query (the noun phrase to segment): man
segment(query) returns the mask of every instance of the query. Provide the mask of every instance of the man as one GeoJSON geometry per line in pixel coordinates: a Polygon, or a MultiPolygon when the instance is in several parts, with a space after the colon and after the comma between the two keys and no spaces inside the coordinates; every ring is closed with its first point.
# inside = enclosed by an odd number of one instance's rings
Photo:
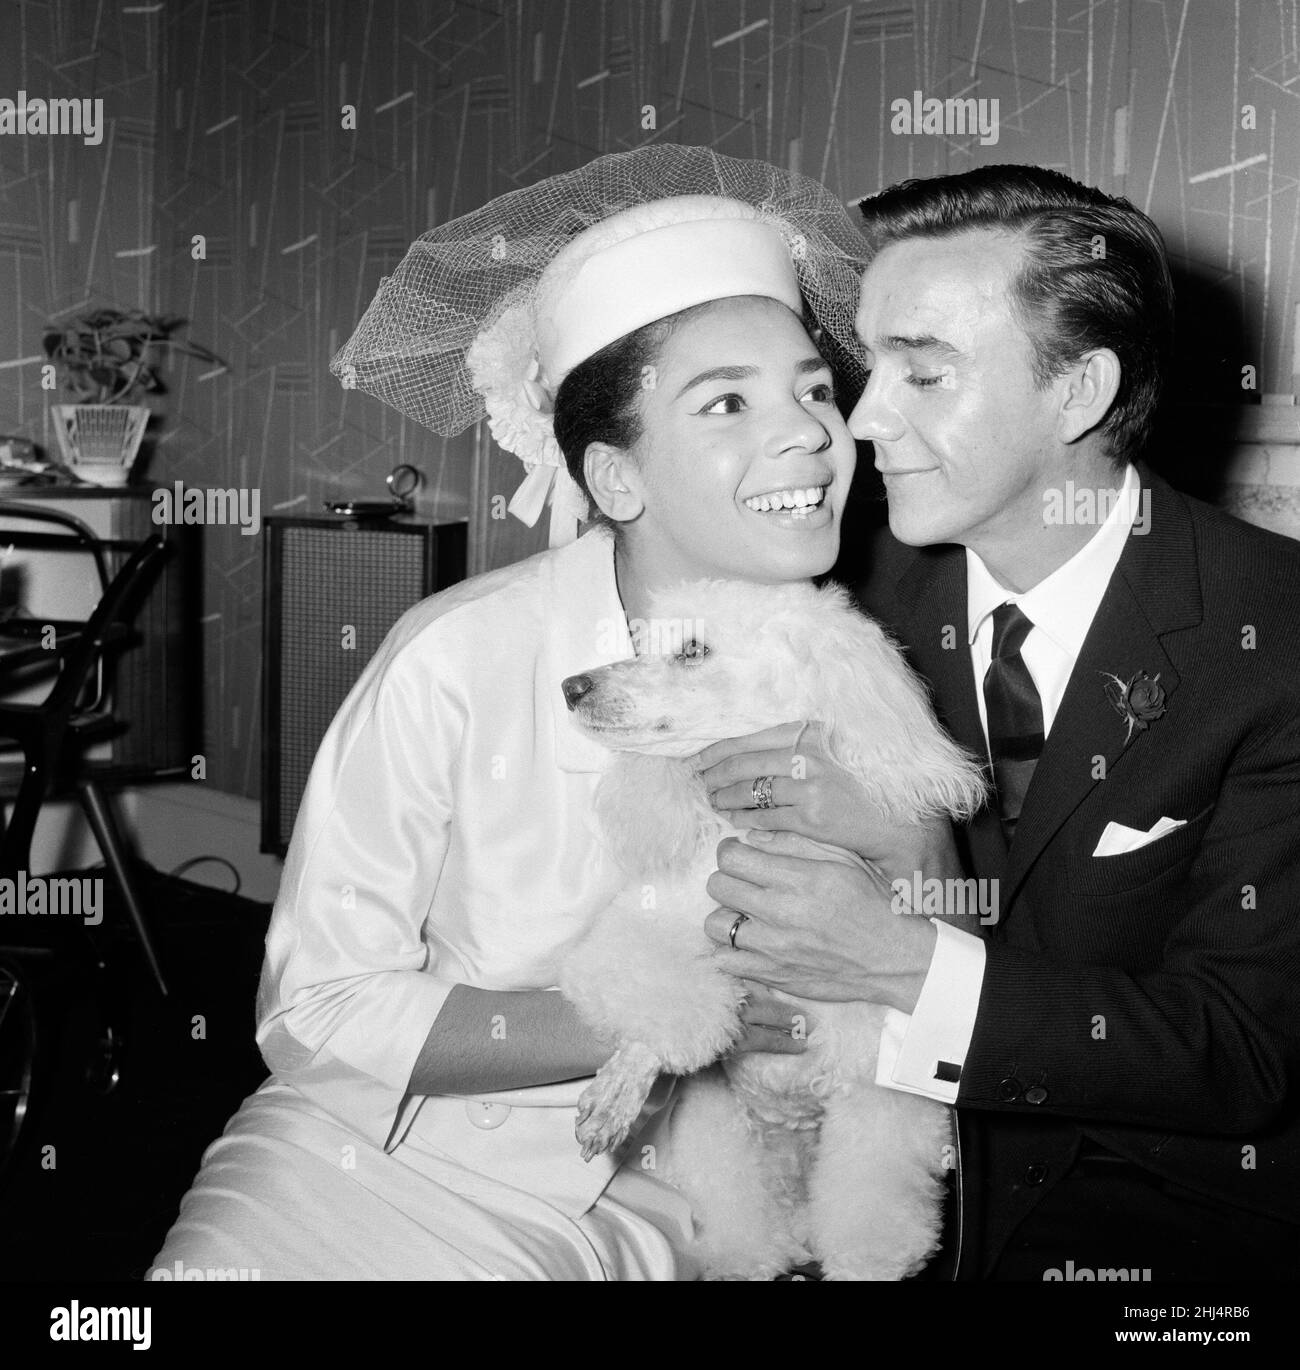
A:
{"type": "Polygon", "coordinates": [[[700,760],[715,803],[762,845],[721,844],[707,929],[736,974],[808,999],[866,999],[894,1008],[876,1079],[956,1104],[962,1189],[959,1278],[1296,1278],[1300,1254],[1300,547],[1178,494],[1143,464],[1171,331],[1172,289],[1159,231],[1132,205],[1040,168],[1007,166],[899,185],[862,204],[874,257],[864,278],[857,323],[874,368],[850,427],[871,444],[887,490],[891,538],[863,598],[905,643],[952,735],[991,763],[992,801],[953,844],[940,828],[888,834],[817,747],[791,762],[796,726],[710,747],[700,760]],[[941,919],[896,915],[960,866],[984,898],[941,919]],[[805,837],[842,844],[874,859],[878,874],[808,858],[805,837]]]}

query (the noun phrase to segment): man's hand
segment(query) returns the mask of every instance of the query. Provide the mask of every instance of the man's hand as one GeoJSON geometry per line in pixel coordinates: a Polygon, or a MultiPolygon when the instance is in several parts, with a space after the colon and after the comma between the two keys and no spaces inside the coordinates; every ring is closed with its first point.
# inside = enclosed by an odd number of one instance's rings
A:
{"type": "Polygon", "coordinates": [[[815,722],[791,722],[743,737],[721,741],[702,750],[694,760],[715,809],[737,828],[794,833],[853,852],[877,866],[889,879],[911,879],[916,871],[942,879],[961,875],[949,821],[941,818],[920,824],[901,825],[885,817],[854,778],[831,758],[824,743],[822,726],[815,722]],[[772,808],[756,808],[753,791],[756,778],[772,776],[772,808]]]}
{"type": "Polygon", "coordinates": [[[773,833],[756,847],[729,837],[718,845],[718,867],[706,888],[719,905],[706,917],[705,932],[717,945],[722,968],[739,978],[757,981],[804,1000],[872,1002],[911,1012],[916,1005],[938,936],[927,918],[894,913],[890,882],[874,867],[825,858],[813,844],[796,834],[773,833]],[[737,931],[735,951],[728,936],[739,912],[747,916],[737,931]]]}

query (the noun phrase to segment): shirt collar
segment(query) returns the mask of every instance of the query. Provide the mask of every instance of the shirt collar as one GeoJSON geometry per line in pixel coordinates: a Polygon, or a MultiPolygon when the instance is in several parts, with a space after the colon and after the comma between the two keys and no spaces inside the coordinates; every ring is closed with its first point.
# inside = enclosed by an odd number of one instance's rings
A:
{"type": "MultiPolygon", "coordinates": [[[[1032,623],[1073,659],[1077,657],[1136,519],[1141,491],[1137,472],[1131,464],[1126,468],[1122,491],[1094,536],[1069,560],[1022,595],[1002,587],[975,552],[966,548],[967,578],[968,642],[973,645],[982,622],[1000,605],[1009,601],[1018,604],[1032,623]]],[[[1074,510],[1065,508],[1063,517],[1070,518],[1074,510]]]]}
{"type": "Polygon", "coordinates": [[[603,771],[609,761],[609,750],[576,727],[560,687],[565,678],[588,669],[633,657],[635,653],[616,581],[613,538],[607,529],[597,526],[573,542],[550,553],[544,588],[548,630],[542,661],[546,676],[539,684],[552,709],[557,763],[563,771],[603,771]]]}

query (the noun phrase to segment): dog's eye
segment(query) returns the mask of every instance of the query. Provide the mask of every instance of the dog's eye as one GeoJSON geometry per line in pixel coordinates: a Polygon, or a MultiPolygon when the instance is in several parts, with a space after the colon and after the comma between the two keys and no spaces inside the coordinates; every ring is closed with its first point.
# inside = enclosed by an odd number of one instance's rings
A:
{"type": "Polygon", "coordinates": [[[709,651],[708,646],[693,639],[684,644],[678,660],[685,662],[700,662],[707,656],[709,651]]]}

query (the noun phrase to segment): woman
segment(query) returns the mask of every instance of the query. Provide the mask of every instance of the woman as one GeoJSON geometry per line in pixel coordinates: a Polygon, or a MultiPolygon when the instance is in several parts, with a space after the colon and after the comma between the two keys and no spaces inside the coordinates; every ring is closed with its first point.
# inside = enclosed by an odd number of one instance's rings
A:
{"type": "MultiPolygon", "coordinates": [[[[861,375],[851,328],[859,243],[841,208],[816,182],[694,149],[664,147],[619,155],[498,201],[417,241],[334,364],[341,377],[445,432],[486,412],[498,441],[531,468],[512,506],[534,520],[550,498],[553,550],[433,596],[403,616],[360,679],[322,742],[297,821],[270,929],[258,1005],[258,1039],[273,1076],[243,1105],[208,1154],[154,1268],[255,1268],[261,1278],[690,1279],[690,1211],[654,1172],[653,1158],[672,1082],[661,1080],[628,1147],[584,1165],[573,1135],[577,1095],[610,1053],[553,988],[563,956],[626,880],[594,832],[592,794],[608,755],[571,725],[559,682],[584,669],[634,654],[628,623],[645,619],[649,594],[671,582],[713,575],[772,582],[816,576],[834,563],[855,450],[837,403],[831,367],[803,325],[810,315],[849,373],[861,375]],[[591,499],[601,525],[572,542],[571,519],[591,499]]],[[[770,1028],[792,1012],[755,989],[740,1050],[800,1050],[803,1043],[770,1028]]]]}

